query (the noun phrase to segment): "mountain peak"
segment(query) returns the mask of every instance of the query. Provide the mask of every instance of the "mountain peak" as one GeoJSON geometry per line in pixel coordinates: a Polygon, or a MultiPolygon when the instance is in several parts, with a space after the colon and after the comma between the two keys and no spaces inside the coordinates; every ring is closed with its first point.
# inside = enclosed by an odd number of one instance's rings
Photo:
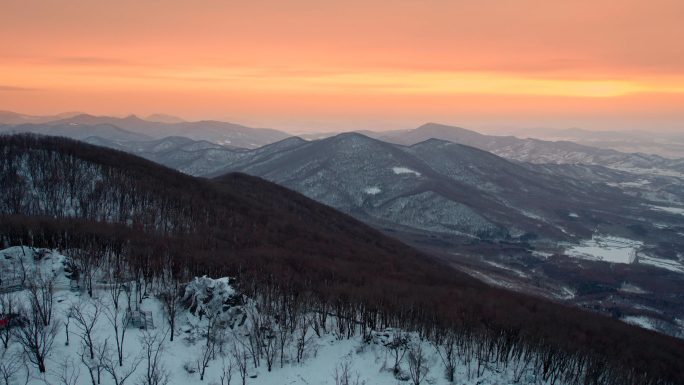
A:
{"type": "Polygon", "coordinates": [[[138,121],[142,122],[143,120],[138,117],[134,114],[132,114],[124,118],[123,119],[123,120],[128,121],[133,121],[138,122],[138,121]]]}
{"type": "Polygon", "coordinates": [[[87,114],[81,111],[67,111],[69,112],[64,112],[56,115],[56,117],[66,119],[81,115],[83,115],[87,114]]]}
{"type": "Polygon", "coordinates": [[[153,114],[145,118],[145,120],[153,122],[166,123],[171,123],[169,124],[178,123],[182,123],[187,122],[187,121],[179,117],[171,115],[165,114],[153,114]]]}
{"type": "Polygon", "coordinates": [[[473,131],[469,130],[459,127],[430,122],[423,125],[417,128],[416,131],[431,131],[452,132],[471,132],[476,133],[473,131]]]}

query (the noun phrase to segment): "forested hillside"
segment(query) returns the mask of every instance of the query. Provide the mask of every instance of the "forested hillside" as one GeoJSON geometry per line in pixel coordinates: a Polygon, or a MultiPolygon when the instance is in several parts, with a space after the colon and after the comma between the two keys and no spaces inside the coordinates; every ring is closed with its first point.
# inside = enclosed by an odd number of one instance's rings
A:
{"type": "Polygon", "coordinates": [[[214,180],[194,178],[135,156],[63,138],[50,138],[31,135],[0,136],[0,234],[2,247],[22,245],[76,251],[80,274],[85,284],[93,286],[87,275],[101,265],[111,266],[115,276],[130,276],[155,292],[155,283],[164,282],[178,287],[198,276],[236,277],[236,287],[251,298],[268,298],[277,305],[268,311],[295,317],[303,311],[336,318],[337,335],[348,338],[393,326],[414,332],[438,345],[458,347],[458,354],[471,355],[481,362],[498,362],[504,365],[526,363],[550,382],[578,384],[684,384],[684,345],[681,340],[654,333],[595,314],[490,287],[446,267],[346,215],[275,184],[242,174],[230,174],[214,180]]]}

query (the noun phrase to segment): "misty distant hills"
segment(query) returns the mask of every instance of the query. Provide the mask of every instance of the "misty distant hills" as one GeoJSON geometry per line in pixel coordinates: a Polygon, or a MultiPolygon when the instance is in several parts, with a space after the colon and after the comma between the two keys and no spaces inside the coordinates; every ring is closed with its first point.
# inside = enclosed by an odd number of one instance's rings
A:
{"type": "Polygon", "coordinates": [[[61,119],[69,118],[75,116],[82,114],[82,112],[67,112],[52,116],[36,116],[21,114],[9,111],[0,111],[0,124],[13,125],[32,123],[36,124],[49,122],[61,119]]]}
{"type": "MultiPolygon", "coordinates": [[[[411,145],[430,139],[439,139],[478,148],[517,162],[568,164],[580,164],[599,165],[626,170],[636,168],[644,169],[657,168],[670,169],[682,172],[681,162],[684,157],[684,134],[657,134],[642,132],[597,132],[578,129],[521,131],[537,138],[487,135],[462,128],[432,123],[428,123],[414,130],[389,131],[383,132],[355,131],[367,136],[394,144],[411,145]]],[[[301,137],[310,140],[334,136],[334,133],[306,134],[301,137]]]]}
{"type": "Polygon", "coordinates": [[[0,116],[0,123],[5,123],[0,128],[0,132],[12,132],[17,133],[30,132],[55,136],[63,136],[79,139],[95,136],[114,141],[141,141],[164,138],[170,136],[182,136],[196,140],[204,140],[218,144],[241,148],[257,148],[292,136],[280,131],[269,129],[252,128],[230,123],[214,121],[184,122],[168,123],[175,117],[164,116],[155,118],[168,121],[167,122],[151,121],[141,119],[134,115],[123,118],[82,114],[63,117],[41,117],[30,122],[19,114],[10,113],[0,116]]]}
{"type": "Polygon", "coordinates": [[[0,128],[0,133],[38,133],[43,135],[68,137],[74,139],[82,140],[92,136],[97,136],[112,141],[149,141],[153,138],[147,135],[123,129],[110,123],[97,123],[88,125],[68,122],[57,124],[23,124],[11,126],[7,125],[0,128]]]}
{"type": "Polygon", "coordinates": [[[627,131],[591,131],[578,128],[571,128],[561,130],[545,129],[523,130],[516,134],[520,137],[532,137],[543,140],[552,141],[571,141],[582,145],[615,150],[625,153],[634,153],[655,154],[666,158],[675,159],[684,157],[684,133],[668,132],[627,131]]]}
{"type": "MultiPolygon", "coordinates": [[[[597,132],[578,129],[535,131],[530,133],[549,140],[487,135],[461,128],[432,123],[428,123],[414,130],[390,131],[383,132],[357,131],[364,135],[394,144],[411,145],[430,139],[439,139],[478,148],[517,162],[598,165],[625,170],[659,168],[684,172],[684,134],[653,134],[639,131],[623,132],[597,132]],[[659,154],[667,156],[651,155],[645,154],[659,154]]],[[[0,132],[31,132],[52,135],[59,135],[80,139],[95,136],[114,141],[127,141],[160,139],[171,136],[181,136],[200,141],[204,140],[229,147],[252,149],[280,141],[293,135],[277,130],[261,128],[252,128],[237,124],[217,121],[188,122],[172,115],[154,114],[143,120],[134,115],[123,118],[90,115],[74,112],[61,114],[57,116],[31,116],[2,111],[0,115],[0,132]],[[107,132],[104,125],[110,125],[120,129],[145,136],[137,137],[117,131],[107,132]],[[86,135],[77,130],[91,131],[86,135]],[[25,124],[34,125],[16,128],[25,124]]],[[[335,132],[302,135],[303,139],[314,140],[335,136],[335,132]]]]}
{"type": "Polygon", "coordinates": [[[187,121],[179,117],[174,116],[165,114],[153,114],[143,119],[153,122],[170,123],[180,123],[187,122],[187,121]]]}
{"type": "Polygon", "coordinates": [[[667,168],[673,161],[656,155],[634,154],[627,154],[614,150],[588,146],[566,141],[559,141],[555,142],[536,139],[521,139],[514,136],[495,136],[483,134],[457,127],[428,123],[414,130],[383,134],[377,132],[374,137],[387,142],[405,145],[412,145],[432,138],[439,139],[475,147],[518,162],[542,163],[577,163],[607,166],[623,168],[641,168],[662,167],[667,168]]]}
{"type": "Polygon", "coordinates": [[[49,124],[63,124],[67,123],[88,124],[109,123],[126,130],[143,134],[155,139],[159,139],[170,136],[182,136],[196,140],[204,140],[223,145],[244,148],[255,148],[287,138],[292,135],[275,130],[251,128],[231,123],[212,121],[169,123],[152,122],[138,118],[134,115],[124,118],[102,117],[96,117],[88,115],[80,115],[75,117],[54,122],[49,124]]]}

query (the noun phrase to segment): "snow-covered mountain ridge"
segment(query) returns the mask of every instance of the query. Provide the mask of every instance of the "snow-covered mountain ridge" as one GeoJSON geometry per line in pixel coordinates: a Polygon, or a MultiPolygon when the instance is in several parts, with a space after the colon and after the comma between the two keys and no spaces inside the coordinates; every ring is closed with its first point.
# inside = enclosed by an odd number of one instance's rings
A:
{"type": "MultiPolygon", "coordinates": [[[[258,313],[273,317],[259,320],[260,343],[255,345],[268,351],[261,362],[274,369],[272,330],[279,330],[275,323],[292,325],[305,308],[317,317],[320,328],[333,322],[329,330],[345,339],[385,331],[390,327],[413,332],[436,342],[453,333],[487,348],[467,349],[480,355],[480,360],[510,362],[509,352],[530,350],[568,359],[568,366],[547,369],[546,376],[583,376],[587,373],[601,373],[602,382],[651,383],[653,378],[677,379],[680,373],[669,370],[682,342],[595,314],[490,287],[468,277],[332,209],[272,183],[242,174],[231,174],[212,180],[191,177],[137,157],[61,138],[19,137],[0,137],[2,165],[0,240],[4,247],[17,246],[57,249],[75,260],[68,268],[76,270],[87,296],[116,283],[138,281],[135,302],[146,301],[145,293],[155,296],[165,306],[167,314],[174,314],[181,286],[199,276],[235,277],[238,290],[252,300],[263,301],[258,313]],[[120,271],[104,282],[97,277],[97,270],[104,267],[106,272],[120,271]],[[53,209],[61,202],[71,202],[72,210],[53,209]],[[94,169],[101,181],[90,180],[94,169]],[[593,357],[578,362],[573,357],[593,357]]],[[[411,165],[390,168],[391,173],[404,177],[422,177],[427,174],[411,165]]],[[[160,326],[159,317],[153,314],[153,322],[144,313],[130,314],[140,326],[160,326]]],[[[154,346],[155,338],[144,340],[154,346]]]]}

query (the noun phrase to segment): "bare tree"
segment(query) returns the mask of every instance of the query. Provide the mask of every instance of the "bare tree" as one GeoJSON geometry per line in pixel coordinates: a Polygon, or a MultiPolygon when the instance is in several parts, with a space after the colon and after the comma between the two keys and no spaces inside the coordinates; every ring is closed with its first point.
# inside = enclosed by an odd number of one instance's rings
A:
{"type": "Polygon", "coordinates": [[[267,368],[270,373],[274,362],[278,351],[278,347],[277,336],[272,327],[270,322],[266,325],[262,326],[259,331],[262,335],[262,347],[267,364],[267,368]]]}
{"type": "Polygon", "coordinates": [[[176,317],[181,314],[183,310],[182,300],[184,296],[183,285],[176,279],[172,277],[169,272],[159,285],[157,296],[160,302],[162,313],[170,328],[170,341],[173,341],[174,334],[176,329],[176,317]]]}
{"type": "Polygon", "coordinates": [[[456,349],[455,334],[454,332],[448,332],[441,344],[435,344],[435,348],[445,368],[445,378],[450,382],[454,382],[454,376],[458,362],[458,358],[456,349]]]}
{"type": "MultiPolygon", "coordinates": [[[[17,309],[18,305],[16,297],[13,293],[5,293],[0,296],[0,315],[3,315],[7,317],[14,316],[17,309]]],[[[8,348],[12,335],[11,329],[9,324],[0,327],[0,340],[2,342],[4,349],[8,349],[8,348]]]]}
{"type": "Polygon", "coordinates": [[[336,365],[334,371],[332,374],[336,385],[364,385],[366,382],[361,380],[358,371],[352,373],[353,365],[353,361],[348,357],[341,362],[336,365]]]}
{"type": "Polygon", "coordinates": [[[238,342],[236,338],[233,338],[231,345],[231,354],[234,360],[232,361],[234,364],[242,380],[242,385],[246,384],[249,357],[248,350],[244,343],[238,342]]]}
{"type": "Polygon", "coordinates": [[[94,255],[87,251],[78,249],[80,250],[75,250],[70,253],[70,263],[75,266],[78,273],[79,280],[84,284],[84,286],[90,297],[93,295],[93,279],[95,272],[97,269],[97,261],[94,255]]]}
{"type": "Polygon", "coordinates": [[[214,353],[215,343],[207,343],[203,348],[201,354],[196,362],[198,371],[200,374],[200,380],[203,381],[206,369],[209,365],[209,363],[214,353]]]}
{"type": "Polygon", "coordinates": [[[282,369],[284,365],[285,347],[290,344],[291,336],[290,328],[286,325],[285,316],[281,314],[279,319],[280,321],[277,325],[276,333],[277,339],[278,353],[280,357],[280,366],[282,369]]]}
{"type": "MultiPolygon", "coordinates": [[[[104,303],[102,307],[105,316],[114,332],[117,354],[119,366],[123,366],[124,343],[127,328],[126,321],[126,313],[118,306],[108,306],[104,303]]],[[[111,297],[112,301],[118,302],[118,298],[111,297]]]]}
{"type": "Polygon", "coordinates": [[[230,338],[230,334],[227,328],[221,326],[216,328],[214,333],[215,345],[215,353],[219,354],[224,357],[227,353],[225,349],[226,345],[230,338]]]}
{"type": "Polygon", "coordinates": [[[21,354],[17,354],[8,350],[4,350],[0,357],[0,378],[2,381],[3,385],[19,384],[19,375],[22,370],[26,372],[24,377],[26,385],[31,378],[30,368],[26,365],[21,354]]]}
{"type": "Polygon", "coordinates": [[[395,362],[394,364],[393,371],[395,375],[399,373],[400,369],[400,364],[409,348],[409,339],[407,333],[399,329],[394,329],[393,331],[391,340],[385,345],[391,356],[395,358],[395,362]]]}
{"type": "Polygon", "coordinates": [[[65,385],[76,385],[80,376],[80,368],[75,365],[71,357],[67,357],[64,361],[54,361],[57,365],[57,370],[51,370],[54,377],[58,379],[60,384],[65,385]]]}
{"type": "Polygon", "coordinates": [[[253,306],[249,306],[244,308],[248,321],[248,332],[246,333],[247,341],[245,341],[236,333],[234,333],[234,339],[243,345],[248,350],[253,361],[254,367],[257,368],[260,366],[263,346],[263,333],[261,327],[264,320],[266,317],[253,306]]]}
{"type": "Polygon", "coordinates": [[[87,369],[91,379],[92,385],[96,385],[100,383],[100,378],[101,366],[99,360],[93,359],[95,358],[90,358],[89,351],[88,347],[82,341],[81,347],[78,353],[81,359],[81,362],[85,365],[87,369]]]}
{"type": "Polygon", "coordinates": [[[421,341],[417,341],[410,344],[410,348],[408,357],[409,369],[409,373],[414,385],[420,385],[422,381],[426,378],[430,369],[431,359],[426,354],[423,347],[423,343],[421,341]]]}
{"type": "Polygon", "coordinates": [[[222,371],[220,376],[221,384],[222,385],[230,385],[230,384],[232,377],[234,366],[233,360],[229,358],[228,363],[226,363],[225,356],[222,360],[222,371]]]}
{"type": "Polygon", "coordinates": [[[152,333],[145,329],[140,339],[142,347],[143,361],[146,365],[145,372],[138,378],[137,385],[166,385],[170,380],[170,374],[164,364],[163,357],[165,348],[164,341],[168,332],[162,333],[152,333]]]}
{"type": "Polygon", "coordinates": [[[112,304],[116,310],[119,310],[121,294],[126,294],[127,298],[129,295],[129,287],[126,283],[131,280],[129,273],[127,274],[128,269],[126,264],[117,260],[115,266],[109,268],[107,274],[108,284],[106,287],[107,296],[111,299],[112,304]]]}
{"type": "Polygon", "coordinates": [[[134,357],[126,370],[122,370],[122,361],[119,361],[119,355],[111,353],[109,349],[106,349],[105,354],[103,354],[102,359],[100,363],[103,370],[110,374],[116,385],[125,385],[126,380],[136,371],[143,359],[143,355],[142,353],[134,357]]]}
{"type": "Polygon", "coordinates": [[[314,335],[308,333],[313,321],[311,317],[304,315],[303,314],[298,324],[296,338],[296,357],[298,363],[302,361],[305,357],[307,352],[312,344],[313,343],[314,335]]]}
{"type": "Polygon", "coordinates": [[[46,373],[45,360],[51,350],[59,328],[59,322],[55,321],[48,325],[44,324],[42,316],[36,309],[32,309],[28,314],[27,321],[20,327],[14,328],[13,335],[16,337],[22,348],[28,361],[37,366],[40,373],[46,373]]]}
{"type": "Polygon", "coordinates": [[[54,302],[54,277],[48,277],[38,270],[31,278],[28,285],[28,300],[32,310],[35,313],[36,319],[41,321],[47,327],[52,321],[54,302]]]}
{"type": "Polygon", "coordinates": [[[71,316],[71,310],[69,307],[64,313],[66,321],[65,323],[65,327],[66,339],[65,344],[67,347],[70,343],[69,324],[70,324],[71,316]]]}
{"type": "Polygon", "coordinates": [[[201,354],[196,362],[198,371],[200,374],[200,380],[203,381],[206,369],[208,366],[210,361],[215,354],[217,337],[218,322],[218,318],[217,314],[212,314],[207,320],[207,342],[204,346],[201,354]]]}
{"type": "Polygon", "coordinates": [[[98,319],[102,313],[103,309],[102,303],[98,301],[89,301],[79,300],[71,305],[69,309],[71,317],[74,321],[74,325],[78,330],[78,334],[89,351],[91,360],[95,359],[93,332],[96,326],[98,319]]]}

